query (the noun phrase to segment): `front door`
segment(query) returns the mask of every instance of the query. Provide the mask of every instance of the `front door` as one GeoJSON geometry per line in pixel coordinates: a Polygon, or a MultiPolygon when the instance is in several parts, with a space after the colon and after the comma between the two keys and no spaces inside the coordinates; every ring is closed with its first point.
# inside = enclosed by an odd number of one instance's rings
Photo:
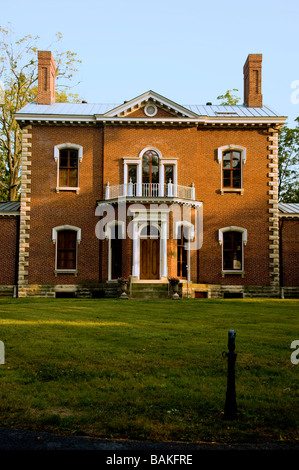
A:
{"type": "Polygon", "coordinates": [[[154,280],[159,279],[159,270],[160,240],[156,238],[157,239],[153,239],[148,238],[144,239],[140,239],[140,245],[141,253],[140,260],[141,258],[140,275],[140,279],[152,279],[154,280]]]}

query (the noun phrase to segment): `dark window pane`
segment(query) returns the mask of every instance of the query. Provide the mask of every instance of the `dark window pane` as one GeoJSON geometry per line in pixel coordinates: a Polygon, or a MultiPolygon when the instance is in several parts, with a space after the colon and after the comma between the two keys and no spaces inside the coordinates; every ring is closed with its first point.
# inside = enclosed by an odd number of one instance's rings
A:
{"type": "Polygon", "coordinates": [[[68,230],[58,231],[57,250],[57,269],[76,269],[76,258],[77,236],[77,232],[68,230]]]}
{"type": "Polygon", "coordinates": [[[223,186],[226,187],[230,187],[231,185],[231,174],[230,170],[224,170],[223,173],[223,186]]]}
{"type": "Polygon", "coordinates": [[[153,166],[152,169],[151,182],[154,183],[159,183],[159,170],[158,166],[156,167],[153,166]]]}
{"type": "Polygon", "coordinates": [[[60,186],[71,187],[77,187],[78,181],[78,151],[74,149],[61,149],[60,152],[60,161],[59,165],[60,167],[59,182],[60,186]]]}
{"type": "Polygon", "coordinates": [[[223,235],[223,266],[225,270],[242,270],[242,232],[236,232],[232,231],[230,232],[225,232],[223,235]]]}
{"type": "Polygon", "coordinates": [[[77,150],[71,149],[70,148],[69,154],[70,162],[69,160],[70,166],[70,167],[75,168],[79,167],[78,166],[78,154],[77,150]]]}
{"type": "Polygon", "coordinates": [[[136,183],[137,179],[137,165],[129,165],[128,168],[128,182],[136,183]]]}
{"type": "Polygon", "coordinates": [[[59,185],[62,186],[67,186],[67,182],[68,172],[66,169],[60,169],[59,178],[59,185]]]}
{"type": "Polygon", "coordinates": [[[241,176],[239,172],[234,172],[233,177],[233,187],[236,188],[240,188],[241,186],[241,176]]]}
{"type": "Polygon", "coordinates": [[[223,154],[223,187],[241,188],[241,153],[237,151],[230,151],[223,154]]]}
{"type": "Polygon", "coordinates": [[[170,178],[172,183],[174,182],[173,179],[173,165],[167,165],[164,167],[165,171],[165,183],[169,183],[170,178]]]}
{"type": "Polygon", "coordinates": [[[182,225],[179,229],[177,243],[177,276],[181,278],[187,278],[187,254],[188,250],[186,248],[187,240],[186,235],[187,237],[187,233],[184,233],[184,228],[187,232],[187,228],[183,226],[182,225]]]}
{"type": "Polygon", "coordinates": [[[231,166],[231,154],[230,152],[226,152],[225,154],[224,152],[223,159],[223,168],[230,168],[231,166]]]}
{"type": "Polygon", "coordinates": [[[65,150],[60,150],[60,167],[67,167],[68,165],[68,150],[64,149],[65,150]]]}
{"type": "Polygon", "coordinates": [[[240,168],[241,156],[240,152],[235,152],[235,151],[232,153],[233,157],[233,167],[236,168],[240,168]]]}
{"type": "Polygon", "coordinates": [[[159,160],[158,156],[156,152],[152,150],[146,151],[143,156],[142,171],[143,183],[159,183],[159,160]]]}
{"type": "Polygon", "coordinates": [[[69,179],[68,186],[72,187],[76,187],[77,185],[77,169],[70,169],[69,172],[69,179]]]}

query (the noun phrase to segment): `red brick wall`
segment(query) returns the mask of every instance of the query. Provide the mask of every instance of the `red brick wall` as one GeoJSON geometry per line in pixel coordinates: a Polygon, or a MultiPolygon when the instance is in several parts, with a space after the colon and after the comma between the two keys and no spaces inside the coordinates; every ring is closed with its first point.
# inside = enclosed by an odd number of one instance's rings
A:
{"type": "Polygon", "coordinates": [[[299,286],[299,268],[298,270],[299,263],[299,219],[291,219],[283,218],[282,221],[281,231],[282,241],[282,266],[283,286],[290,287],[299,286]]]}
{"type": "Polygon", "coordinates": [[[200,282],[229,284],[268,285],[270,281],[269,272],[269,232],[268,211],[270,207],[268,203],[269,197],[267,183],[268,179],[267,156],[267,136],[265,131],[233,129],[217,132],[210,129],[198,131],[198,155],[196,189],[196,198],[203,202],[203,221],[204,226],[203,245],[199,253],[199,278],[200,282]],[[223,280],[221,273],[221,257],[222,249],[218,241],[218,229],[231,225],[246,228],[248,235],[248,242],[244,249],[245,259],[245,275],[243,279],[240,275],[226,275],[223,280]],[[243,167],[243,180],[244,194],[232,193],[220,194],[221,174],[221,167],[216,158],[216,148],[230,144],[239,145],[247,149],[247,159],[243,167]]]}
{"type": "Polygon", "coordinates": [[[198,252],[192,253],[192,280],[197,282],[228,284],[269,285],[269,222],[268,185],[267,134],[265,130],[227,129],[197,128],[131,128],[114,126],[105,129],[105,148],[104,183],[118,184],[123,182],[123,157],[137,157],[142,149],[149,146],[158,148],[164,157],[174,158],[178,156],[178,185],[190,186],[192,182],[195,184],[196,200],[203,201],[204,225],[203,248],[198,252]],[[238,275],[227,275],[222,279],[221,270],[222,250],[218,242],[218,229],[231,225],[247,228],[248,234],[248,242],[245,248],[245,278],[238,275]],[[229,144],[239,145],[247,148],[247,160],[243,167],[243,177],[244,195],[228,193],[221,195],[221,166],[217,160],[217,148],[229,144]],[[194,269],[199,265],[199,273],[194,269]]]}
{"type": "Polygon", "coordinates": [[[16,216],[6,217],[8,216],[1,216],[0,219],[0,285],[16,285],[16,260],[18,249],[18,217],[16,216]]]}
{"type": "MultiPolygon", "coordinates": [[[[109,126],[105,128],[59,126],[48,127],[34,125],[32,131],[32,146],[30,232],[29,283],[75,284],[85,279],[107,279],[107,241],[100,243],[95,234],[95,226],[99,219],[95,215],[96,201],[104,198],[103,190],[108,180],[110,185],[123,184],[123,157],[137,157],[145,147],[157,147],[163,157],[178,158],[178,184],[185,186],[195,183],[196,200],[203,201],[204,225],[203,245],[200,251],[192,253],[192,281],[225,284],[269,285],[269,221],[268,186],[267,133],[265,129],[248,128],[176,127],[133,127],[109,126]],[[53,276],[55,247],[51,239],[52,227],[66,224],[78,226],[82,229],[82,240],[78,252],[78,277],[62,274],[53,276]],[[233,275],[222,277],[221,272],[222,252],[218,242],[218,229],[232,225],[247,228],[248,242],[245,248],[245,276],[233,275]],[[54,146],[66,142],[83,145],[83,159],[79,171],[80,193],[64,192],[56,193],[57,177],[57,164],[53,159],[54,146]],[[220,194],[221,180],[221,166],[217,160],[217,148],[229,144],[247,147],[247,160],[243,167],[244,194],[220,194]]],[[[132,242],[128,240],[124,244],[124,270],[126,275],[131,265],[132,242]]],[[[171,270],[175,270],[175,254],[169,242],[168,251],[171,257],[171,270]]]]}
{"type": "Polygon", "coordinates": [[[102,198],[102,185],[100,184],[102,171],[102,133],[100,129],[73,127],[51,127],[33,126],[32,133],[31,199],[30,214],[29,283],[70,284],[76,284],[82,280],[90,279],[99,280],[99,242],[95,235],[95,227],[98,219],[95,215],[96,201],[102,198]],[[66,224],[76,226],[82,229],[82,241],[78,248],[78,261],[79,271],[78,278],[70,274],[60,274],[55,277],[53,272],[55,267],[55,246],[52,242],[52,228],[66,224]],[[83,159],[79,166],[79,182],[80,190],[79,194],[68,191],[62,191],[56,194],[57,178],[57,164],[54,160],[54,146],[63,143],[72,143],[83,146],[83,159]]]}

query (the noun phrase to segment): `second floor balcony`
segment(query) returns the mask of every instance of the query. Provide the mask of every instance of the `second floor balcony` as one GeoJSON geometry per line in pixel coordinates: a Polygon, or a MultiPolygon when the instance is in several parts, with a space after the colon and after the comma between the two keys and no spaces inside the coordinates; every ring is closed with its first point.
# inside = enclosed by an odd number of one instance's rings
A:
{"type": "Polygon", "coordinates": [[[123,197],[144,198],[176,198],[186,200],[195,200],[195,188],[193,183],[188,187],[175,184],[171,182],[165,184],[155,183],[134,183],[130,182],[127,184],[123,184],[110,186],[109,181],[107,184],[105,190],[105,200],[115,199],[123,197]]]}

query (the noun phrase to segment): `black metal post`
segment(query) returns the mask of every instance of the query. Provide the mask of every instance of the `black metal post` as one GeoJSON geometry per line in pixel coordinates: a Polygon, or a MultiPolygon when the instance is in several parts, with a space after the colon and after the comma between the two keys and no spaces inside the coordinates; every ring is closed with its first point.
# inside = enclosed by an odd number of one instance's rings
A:
{"type": "Polygon", "coordinates": [[[234,330],[229,330],[228,335],[228,347],[229,351],[228,353],[224,353],[228,360],[228,365],[227,388],[224,414],[224,419],[234,420],[237,416],[237,409],[235,387],[235,365],[237,354],[233,351],[235,351],[235,340],[236,334],[234,330]]]}

